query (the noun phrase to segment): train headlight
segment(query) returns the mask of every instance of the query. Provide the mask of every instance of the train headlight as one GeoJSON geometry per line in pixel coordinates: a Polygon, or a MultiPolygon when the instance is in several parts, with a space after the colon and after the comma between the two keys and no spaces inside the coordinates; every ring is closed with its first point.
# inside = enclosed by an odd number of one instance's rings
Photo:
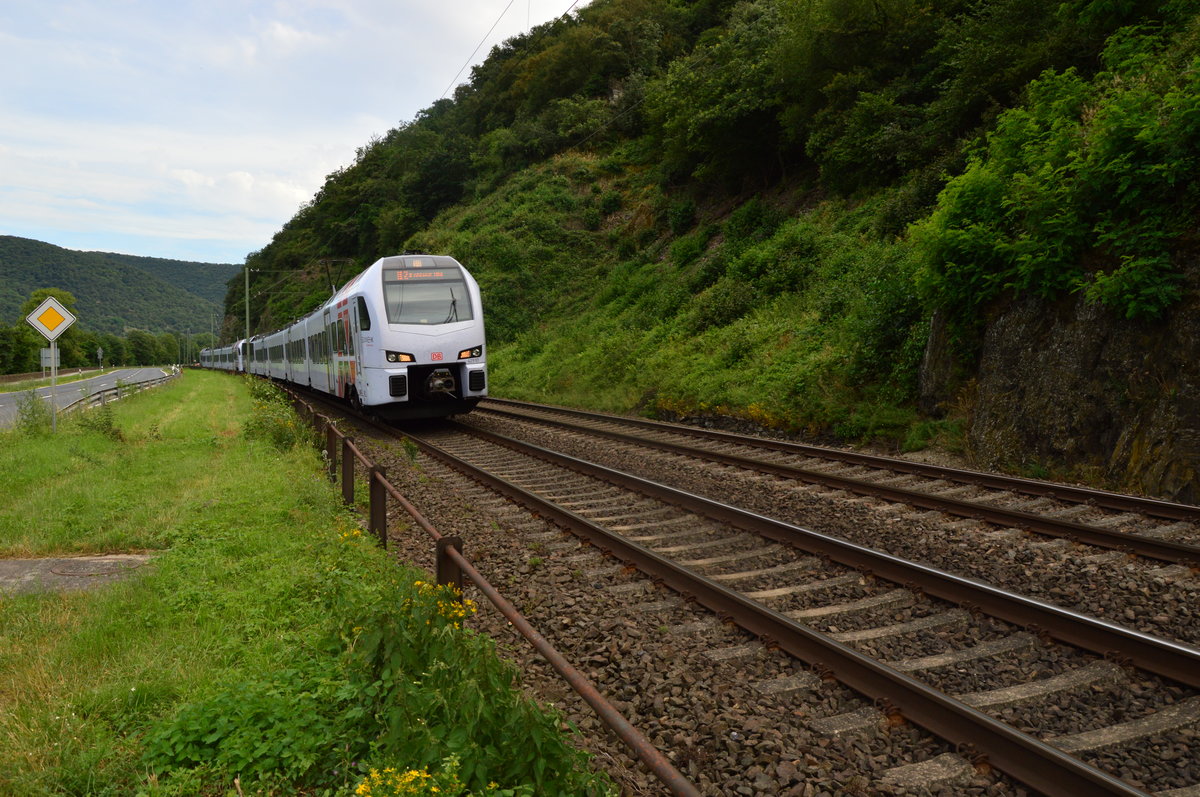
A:
{"type": "Polygon", "coordinates": [[[390,351],[386,351],[385,354],[387,361],[391,363],[410,363],[415,362],[415,358],[412,354],[390,351]]]}
{"type": "Polygon", "coordinates": [[[465,359],[481,357],[483,352],[482,346],[478,346],[460,351],[458,355],[458,359],[465,359]]]}

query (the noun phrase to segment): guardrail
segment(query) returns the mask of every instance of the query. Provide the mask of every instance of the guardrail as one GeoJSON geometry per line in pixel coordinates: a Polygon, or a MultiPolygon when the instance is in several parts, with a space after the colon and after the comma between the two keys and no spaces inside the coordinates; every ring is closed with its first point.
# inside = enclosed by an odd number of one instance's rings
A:
{"type": "Polygon", "coordinates": [[[116,387],[95,392],[81,398],[59,409],[60,414],[74,410],[104,405],[109,400],[119,400],[140,391],[165,384],[179,376],[180,372],[177,368],[174,372],[157,379],[134,383],[121,383],[119,379],[116,387]]]}
{"type": "Polygon", "coordinates": [[[606,699],[593,684],[543,637],[487,580],[462,553],[463,543],[460,537],[442,535],[398,489],[387,480],[386,471],[367,457],[349,437],[339,430],[329,417],[319,413],[300,397],[289,391],[295,405],[316,429],[324,447],[330,481],[340,485],[343,501],[349,507],[355,506],[356,466],[361,467],[366,477],[368,490],[367,530],[387,549],[387,502],[389,497],[395,500],[404,510],[434,541],[437,584],[454,584],[461,597],[464,580],[470,581],[535,649],[592,708],[603,723],[610,728],[672,793],[681,797],[699,797],[700,791],[671,764],[669,760],[606,699]]]}

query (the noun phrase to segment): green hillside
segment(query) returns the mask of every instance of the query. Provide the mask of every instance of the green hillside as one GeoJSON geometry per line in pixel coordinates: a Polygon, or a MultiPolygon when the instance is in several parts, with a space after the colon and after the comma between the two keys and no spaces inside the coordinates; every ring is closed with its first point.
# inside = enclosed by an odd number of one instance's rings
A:
{"type": "Polygon", "coordinates": [[[226,282],[241,270],[237,265],[196,263],[96,252],[79,252],[28,239],[0,235],[0,318],[7,324],[23,323],[18,310],[35,289],[54,287],[69,291],[77,298],[80,324],[93,331],[122,335],[129,327],[159,332],[208,331],[226,293],[226,282]]]}
{"type": "MultiPolygon", "coordinates": [[[[954,1],[930,5],[909,0],[705,0],[596,0],[581,10],[499,45],[455,93],[360,149],[247,265],[260,270],[294,269],[298,276],[283,290],[250,299],[258,328],[270,328],[314,306],[324,293],[326,268],[337,283],[380,256],[411,248],[454,254],[480,278],[487,306],[493,388],[497,393],[625,410],[720,414],[781,428],[855,439],[885,438],[915,448],[934,438],[958,445],[988,320],[1021,296],[1047,302],[1083,300],[1109,317],[1143,325],[1161,322],[1191,296],[1200,142],[1200,3],[1190,0],[954,1]],[[935,319],[945,365],[944,398],[936,409],[918,406],[919,371],[935,319]]],[[[241,288],[234,282],[226,312],[240,310],[241,288]]]]}

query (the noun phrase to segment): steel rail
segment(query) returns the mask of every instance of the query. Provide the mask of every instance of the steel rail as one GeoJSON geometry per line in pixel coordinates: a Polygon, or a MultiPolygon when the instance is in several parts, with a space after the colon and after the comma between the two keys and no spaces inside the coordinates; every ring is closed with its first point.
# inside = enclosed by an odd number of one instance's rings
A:
{"type": "Polygon", "coordinates": [[[487,408],[487,412],[586,433],[624,442],[812,483],[955,515],[1068,539],[1074,541],[1127,552],[1153,559],[1200,568],[1200,547],[1153,538],[986,504],[930,494],[753,458],[713,451],[550,418],[532,417],[507,410],[487,408]]]}
{"type": "Polygon", "coordinates": [[[557,406],[488,397],[480,407],[487,410],[487,404],[494,403],[516,407],[526,407],[596,420],[602,420],[718,441],[758,447],[788,453],[907,473],[1025,494],[1089,504],[1114,510],[1135,512],[1166,519],[1200,522],[1200,506],[1127,495],[1101,490],[936,465],[799,443],[755,437],[683,425],[557,406]]]}
{"type": "Polygon", "coordinates": [[[685,491],[490,432],[449,421],[452,426],[480,438],[590,476],[792,546],[870,574],[1034,630],[1101,655],[1116,655],[1147,671],[1195,688],[1200,688],[1200,648],[1143,633],[919,563],[696,495],[685,491]]]}
{"type": "MultiPolygon", "coordinates": [[[[886,701],[912,722],[957,745],[967,745],[985,754],[990,764],[1045,794],[1069,797],[1080,794],[1146,795],[1144,792],[990,716],[756,602],[716,582],[699,575],[517,485],[484,470],[419,437],[412,436],[425,451],[460,472],[572,531],[598,548],[637,567],[659,583],[729,619],[754,635],[823,671],[833,673],[838,681],[872,698],[886,701]]],[[[535,447],[472,428],[467,433],[527,453],[534,453],[535,447]]],[[[577,464],[589,464],[541,449],[537,456],[561,464],[572,459],[577,464]]],[[[631,476],[601,468],[623,485],[631,476]]],[[[666,487],[678,497],[687,495],[666,487]]]]}

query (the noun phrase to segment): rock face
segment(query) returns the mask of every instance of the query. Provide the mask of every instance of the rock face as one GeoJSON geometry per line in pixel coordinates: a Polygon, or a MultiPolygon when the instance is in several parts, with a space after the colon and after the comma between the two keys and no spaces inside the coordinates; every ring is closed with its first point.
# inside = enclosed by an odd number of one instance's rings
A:
{"type": "MultiPolygon", "coordinates": [[[[1157,322],[1131,322],[1076,295],[1054,302],[1020,296],[992,309],[982,339],[973,382],[967,382],[966,405],[973,406],[967,440],[973,460],[984,467],[1037,472],[1042,467],[1110,486],[1179,501],[1200,502],[1200,294],[1192,284],[1186,298],[1157,322]]],[[[922,398],[926,403],[948,393],[944,368],[922,368],[922,398]]],[[[945,332],[933,326],[926,359],[946,349],[945,332]]]]}

